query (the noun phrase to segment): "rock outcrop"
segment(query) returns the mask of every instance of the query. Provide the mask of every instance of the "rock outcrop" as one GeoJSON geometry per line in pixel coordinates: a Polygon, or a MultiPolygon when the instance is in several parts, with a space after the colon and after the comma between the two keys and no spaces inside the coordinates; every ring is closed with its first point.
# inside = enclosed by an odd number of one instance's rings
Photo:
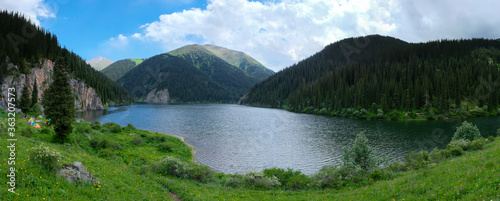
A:
{"type": "MultiPolygon", "coordinates": [[[[10,75],[4,78],[0,85],[1,89],[0,106],[1,109],[6,109],[7,107],[8,88],[12,87],[16,88],[16,98],[20,98],[22,89],[27,84],[31,98],[31,96],[34,86],[35,80],[39,91],[38,94],[38,102],[41,102],[44,92],[48,89],[49,85],[52,81],[54,62],[46,60],[41,64],[37,64],[32,70],[32,74],[24,74],[10,75]]],[[[75,98],[75,107],[81,110],[96,110],[104,108],[101,100],[94,89],[85,84],[84,82],[73,79],[71,79],[70,83],[77,98],[75,98]]],[[[8,69],[17,68],[18,67],[8,62],[8,69]]]]}
{"type": "Polygon", "coordinates": [[[170,99],[168,89],[167,89],[156,91],[156,89],[153,89],[153,90],[149,92],[144,101],[144,102],[149,103],[169,103],[170,99]]]}
{"type": "Polygon", "coordinates": [[[75,162],[71,164],[64,164],[63,163],[62,168],[59,172],[59,176],[60,175],[66,179],[69,183],[73,183],[77,181],[94,183],[99,181],[100,183],[100,179],[96,178],[93,177],[91,173],[88,172],[81,162],[75,162]]]}

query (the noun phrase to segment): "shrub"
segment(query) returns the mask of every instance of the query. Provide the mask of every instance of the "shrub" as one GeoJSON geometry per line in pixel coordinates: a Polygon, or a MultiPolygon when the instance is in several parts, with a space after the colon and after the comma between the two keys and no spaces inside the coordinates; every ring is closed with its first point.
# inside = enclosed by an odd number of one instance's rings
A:
{"type": "Polygon", "coordinates": [[[159,144],[157,147],[159,151],[164,152],[171,152],[175,146],[173,143],[168,142],[164,142],[164,143],[159,144]]]}
{"type": "Polygon", "coordinates": [[[382,109],[377,109],[377,113],[376,118],[379,119],[383,119],[384,117],[384,113],[382,109]]]}
{"type": "Polygon", "coordinates": [[[32,127],[30,126],[27,127],[22,129],[21,128],[20,133],[21,135],[27,137],[31,137],[33,134],[34,133],[32,127]]]}
{"type": "Polygon", "coordinates": [[[265,175],[261,172],[250,170],[251,171],[246,172],[243,177],[243,183],[248,186],[253,186],[260,189],[270,189],[281,185],[277,178],[275,176],[269,177],[265,177],[265,175]]]}
{"type": "Polygon", "coordinates": [[[54,150],[40,144],[40,146],[32,148],[28,150],[28,160],[32,163],[41,165],[41,166],[47,170],[52,170],[56,168],[58,163],[62,157],[60,153],[54,150]]]}
{"type": "Polygon", "coordinates": [[[29,114],[31,114],[35,116],[41,115],[43,113],[42,111],[39,103],[37,103],[33,105],[29,110],[29,114]]]}
{"type": "Polygon", "coordinates": [[[387,169],[393,172],[404,172],[409,170],[407,165],[405,163],[401,162],[396,162],[389,164],[387,167],[387,169]]]}
{"type": "Polygon", "coordinates": [[[437,163],[441,162],[442,160],[446,159],[447,155],[446,157],[446,152],[445,150],[435,149],[431,151],[430,156],[432,162],[437,163]]]}
{"type": "Polygon", "coordinates": [[[498,130],[497,128],[496,136],[500,136],[500,127],[498,130]]]}
{"type": "Polygon", "coordinates": [[[90,140],[90,146],[95,149],[105,149],[109,147],[110,147],[110,142],[109,140],[105,138],[103,139],[98,138],[94,138],[90,140]]]}
{"type": "Polygon", "coordinates": [[[470,141],[468,140],[463,139],[459,139],[457,140],[451,141],[447,146],[447,148],[458,147],[459,147],[464,150],[466,150],[470,147],[469,146],[470,141]]]}
{"type": "Polygon", "coordinates": [[[121,126],[117,124],[112,122],[107,122],[109,123],[106,123],[102,126],[105,128],[110,131],[114,133],[120,133],[122,130],[121,126]]]}
{"type": "Polygon", "coordinates": [[[46,127],[45,127],[41,129],[40,132],[42,134],[50,134],[52,131],[53,130],[46,127]]]}
{"type": "Polygon", "coordinates": [[[488,138],[487,138],[489,142],[491,142],[495,141],[495,137],[493,136],[488,136],[488,138]]]}
{"type": "Polygon", "coordinates": [[[304,188],[311,183],[311,179],[299,171],[294,171],[293,169],[289,169],[285,170],[280,168],[271,168],[269,169],[265,169],[264,168],[263,173],[266,177],[271,178],[275,176],[282,185],[284,187],[290,189],[302,189],[304,188]]]}
{"type": "Polygon", "coordinates": [[[91,125],[92,129],[96,130],[100,130],[102,127],[101,123],[99,121],[95,120],[95,121],[91,123],[91,125]]]}
{"type": "Polygon", "coordinates": [[[452,139],[454,141],[459,139],[463,139],[471,141],[473,140],[481,137],[479,129],[474,125],[466,121],[464,121],[460,127],[458,127],[452,139]]]}
{"type": "Polygon", "coordinates": [[[115,156],[115,155],[114,151],[109,148],[104,149],[99,150],[98,154],[100,156],[98,157],[107,158],[114,158],[115,156]]]}
{"type": "Polygon", "coordinates": [[[82,123],[79,123],[74,126],[74,130],[79,133],[89,133],[93,130],[90,123],[84,122],[80,122],[82,123]]]}
{"type": "Polygon", "coordinates": [[[374,157],[374,151],[368,144],[368,140],[364,134],[364,130],[357,135],[353,145],[351,148],[345,148],[343,158],[343,162],[344,166],[352,166],[354,167],[359,166],[361,169],[369,171],[379,166],[382,161],[378,160],[374,157]]]}
{"type": "Polygon", "coordinates": [[[484,146],[487,142],[487,140],[483,138],[481,138],[474,140],[469,143],[469,147],[467,147],[471,150],[480,150],[484,148],[484,146]]]}
{"type": "Polygon", "coordinates": [[[173,175],[182,178],[191,179],[203,182],[209,181],[211,174],[212,176],[212,171],[206,166],[190,163],[184,162],[176,158],[170,157],[168,156],[163,159],[157,162],[153,163],[150,167],[153,172],[164,175],[173,175]]]}
{"type": "Polygon", "coordinates": [[[333,166],[323,166],[318,172],[318,173],[313,176],[313,179],[316,183],[318,187],[323,188],[337,188],[342,186],[344,177],[343,176],[340,169],[333,166]]]}
{"type": "Polygon", "coordinates": [[[129,131],[137,130],[136,129],[134,125],[133,127],[133,125],[129,123],[129,125],[128,123],[126,127],[124,127],[124,128],[129,131]]]}
{"type": "MultiPolygon", "coordinates": [[[[458,144],[452,144],[452,146],[448,146],[447,147],[445,151],[446,158],[447,157],[454,156],[458,156],[462,155],[464,151],[463,150],[458,144]]],[[[450,145],[452,143],[448,144],[450,145]]]]}
{"type": "Polygon", "coordinates": [[[417,152],[413,151],[406,155],[405,158],[405,165],[410,169],[417,170],[425,167],[429,164],[430,158],[430,156],[428,152],[427,151],[423,151],[417,152]]]}
{"type": "Polygon", "coordinates": [[[241,175],[228,175],[226,180],[223,185],[226,186],[235,188],[241,186],[243,182],[243,176],[241,175]]]}
{"type": "Polygon", "coordinates": [[[370,174],[370,178],[372,178],[374,180],[378,180],[382,178],[383,176],[382,171],[378,170],[376,170],[371,173],[370,174]]]}
{"type": "Polygon", "coordinates": [[[110,147],[116,150],[118,150],[122,149],[122,145],[120,143],[116,142],[112,142],[110,145],[110,147]]]}
{"type": "Polygon", "coordinates": [[[144,144],[144,142],[143,138],[139,137],[134,137],[136,138],[132,139],[132,143],[135,145],[140,146],[144,144]]]}

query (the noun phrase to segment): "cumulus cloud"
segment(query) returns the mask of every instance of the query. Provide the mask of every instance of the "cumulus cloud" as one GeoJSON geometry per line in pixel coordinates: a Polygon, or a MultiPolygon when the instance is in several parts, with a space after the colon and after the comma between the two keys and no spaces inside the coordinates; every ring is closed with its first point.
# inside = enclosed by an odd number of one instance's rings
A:
{"type": "MultiPolygon", "coordinates": [[[[116,37],[111,37],[108,42],[108,45],[114,48],[122,48],[126,47],[129,43],[129,39],[128,37],[123,35],[124,34],[120,34],[116,37]]],[[[135,33],[132,37],[136,36],[135,33]]]]}
{"type": "Polygon", "coordinates": [[[9,11],[19,12],[23,14],[34,23],[37,25],[41,25],[39,19],[42,18],[51,18],[56,17],[55,14],[46,3],[42,0],[7,0],[5,1],[0,1],[0,9],[5,9],[9,11]]]}
{"type": "Polygon", "coordinates": [[[279,70],[309,56],[322,49],[325,45],[344,38],[372,34],[390,35],[412,42],[418,42],[448,38],[497,37],[500,32],[500,20],[497,16],[498,1],[490,0],[483,1],[449,0],[435,1],[431,0],[407,1],[385,0],[317,0],[305,1],[285,0],[265,3],[242,0],[209,0],[206,8],[195,8],[174,13],[161,15],[159,20],[142,25],[143,33],[135,33],[133,38],[157,42],[166,51],[171,50],[190,43],[208,43],[246,52],[274,70],[279,70]]]}

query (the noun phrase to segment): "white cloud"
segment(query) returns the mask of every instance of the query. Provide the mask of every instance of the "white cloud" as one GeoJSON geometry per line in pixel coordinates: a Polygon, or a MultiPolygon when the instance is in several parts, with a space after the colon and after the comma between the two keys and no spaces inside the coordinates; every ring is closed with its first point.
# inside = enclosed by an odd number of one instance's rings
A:
{"type": "Polygon", "coordinates": [[[115,38],[116,37],[111,37],[107,43],[110,46],[114,48],[124,48],[129,44],[129,40],[128,37],[123,35],[124,34],[120,34],[115,38]]]}
{"type": "Polygon", "coordinates": [[[45,0],[2,0],[4,1],[0,1],[0,9],[7,9],[8,11],[12,11],[19,12],[23,14],[34,23],[37,25],[41,25],[40,24],[39,18],[51,18],[56,17],[55,14],[50,8],[44,1],[45,0]]]}
{"type": "Polygon", "coordinates": [[[286,0],[261,3],[245,0],[208,0],[206,8],[196,8],[168,14],[161,15],[158,20],[139,26],[143,31],[130,36],[131,40],[140,41],[145,44],[158,46],[166,52],[188,44],[197,43],[207,43],[245,52],[276,71],[291,65],[319,51],[326,45],[344,38],[374,34],[388,35],[412,42],[418,42],[448,38],[466,38],[477,37],[498,38],[500,31],[500,18],[497,13],[500,2],[493,0],[476,1],[458,0],[443,0],[439,1],[429,0],[370,0],[286,0]]]}

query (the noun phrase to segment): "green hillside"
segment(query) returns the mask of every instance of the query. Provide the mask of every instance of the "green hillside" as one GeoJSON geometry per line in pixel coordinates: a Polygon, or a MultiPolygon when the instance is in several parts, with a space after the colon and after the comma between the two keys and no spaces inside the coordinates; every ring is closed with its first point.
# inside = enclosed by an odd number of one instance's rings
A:
{"type": "Polygon", "coordinates": [[[3,81],[4,76],[9,75],[23,74],[30,73],[30,68],[38,67],[45,58],[55,62],[57,58],[62,57],[68,65],[71,73],[77,79],[82,80],[89,86],[95,89],[98,95],[100,96],[103,103],[113,103],[117,104],[130,103],[132,98],[127,91],[101,73],[94,69],[84,61],[81,57],[65,48],[61,48],[56,36],[32,24],[24,17],[16,13],[10,13],[6,11],[0,11],[0,82],[3,81]],[[23,30],[33,30],[33,35],[29,40],[25,38],[17,38],[16,40],[11,40],[13,35],[23,37],[23,30]],[[8,69],[7,57],[10,62],[20,67],[17,69],[8,69]],[[24,42],[19,43],[19,39],[24,42]]]}
{"type": "Polygon", "coordinates": [[[229,94],[229,99],[235,102],[251,87],[259,81],[258,79],[245,73],[244,71],[228,63],[215,55],[202,46],[196,45],[188,45],[169,52],[169,54],[181,57],[186,61],[193,64],[196,67],[205,73],[216,82],[225,87],[229,94]]]}
{"type": "Polygon", "coordinates": [[[293,66],[287,68],[253,87],[240,102],[244,104],[286,108],[293,111],[362,118],[398,119],[405,118],[411,119],[418,118],[435,119],[449,117],[459,117],[495,115],[499,112],[498,107],[500,93],[490,89],[500,82],[499,70],[500,62],[500,41],[482,39],[462,40],[446,40],[412,44],[394,38],[373,35],[365,37],[345,39],[327,46],[323,50],[293,66]]]}
{"type": "Polygon", "coordinates": [[[130,92],[136,99],[140,101],[144,100],[150,91],[168,89],[170,98],[174,102],[226,102],[230,101],[228,92],[219,84],[202,71],[183,59],[178,57],[167,54],[162,54],[149,58],[140,64],[121,77],[117,82],[130,92]]]}
{"type": "Polygon", "coordinates": [[[213,45],[203,45],[203,47],[230,64],[235,66],[241,69],[246,72],[246,73],[259,79],[259,80],[263,80],[270,76],[275,72],[267,68],[259,62],[253,58],[246,54],[242,52],[236,51],[221,47],[213,45]]]}
{"type": "Polygon", "coordinates": [[[135,67],[143,62],[143,59],[125,59],[114,62],[110,65],[104,69],[100,71],[102,73],[107,76],[110,80],[116,81],[122,76],[135,67]]]}

